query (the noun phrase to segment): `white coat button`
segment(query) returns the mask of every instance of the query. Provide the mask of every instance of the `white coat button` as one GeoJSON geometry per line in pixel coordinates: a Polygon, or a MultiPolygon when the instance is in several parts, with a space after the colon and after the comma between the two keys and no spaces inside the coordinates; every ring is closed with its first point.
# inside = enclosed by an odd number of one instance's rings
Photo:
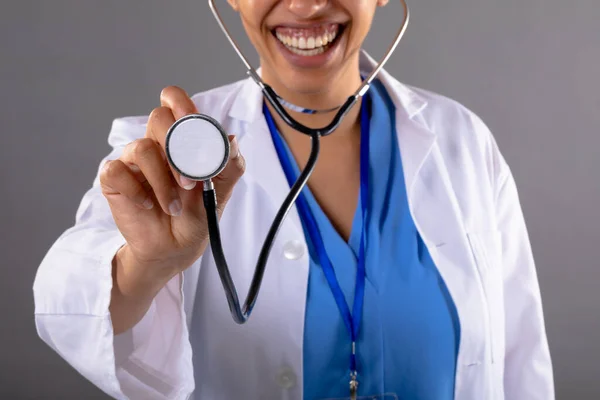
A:
{"type": "Polygon", "coordinates": [[[289,389],[295,386],[296,384],[296,376],[294,372],[294,371],[289,368],[282,368],[279,372],[277,376],[277,382],[281,387],[285,389],[289,389]]]}
{"type": "Polygon", "coordinates": [[[283,254],[286,259],[291,260],[296,260],[302,257],[305,251],[305,247],[302,241],[296,240],[290,240],[284,244],[283,249],[283,254]]]}

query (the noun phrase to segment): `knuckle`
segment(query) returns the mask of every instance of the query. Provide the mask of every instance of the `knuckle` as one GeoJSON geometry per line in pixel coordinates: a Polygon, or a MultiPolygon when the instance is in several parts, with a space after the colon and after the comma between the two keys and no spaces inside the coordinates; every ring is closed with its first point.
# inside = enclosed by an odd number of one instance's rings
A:
{"type": "Polygon", "coordinates": [[[152,155],[156,151],[156,146],[153,140],[148,138],[144,138],[136,140],[132,146],[132,153],[135,159],[139,159],[146,158],[152,155]]]}
{"type": "Polygon", "coordinates": [[[168,107],[163,106],[155,108],[151,111],[151,112],[149,116],[149,122],[148,120],[149,125],[153,125],[162,120],[166,115],[167,117],[169,112],[170,114],[170,110],[168,107]]]}
{"type": "Polygon", "coordinates": [[[121,164],[118,160],[110,160],[105,163],[100,174],[100,178],[101,182],[106,183],[116,178],[122,171],[121,164]]]}
{"type": "Polygon", "coordinates": [[[245,158],[243,156],[239,156],[238,159],[237,163],[238,169],[240,173],[240,176],[244,174],[246,170],[247,167],[245,158]]]}
{"type": "Polygon", "coordinates": [[[246,167],[246,161],[242,156],[238,156],[231,162],[233,163],[232,168],[228,168],[224,173],[219,176],[221,180],[228,183],[228,184],[232,184],[236,183],[239,178],[245,173],[246,167]]]}

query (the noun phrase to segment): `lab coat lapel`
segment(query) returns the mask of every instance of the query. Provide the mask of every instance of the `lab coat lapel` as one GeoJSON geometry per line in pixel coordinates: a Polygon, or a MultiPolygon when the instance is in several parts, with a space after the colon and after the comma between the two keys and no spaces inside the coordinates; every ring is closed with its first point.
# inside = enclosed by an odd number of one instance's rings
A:
{"type": "MultiPolygon", "coordinates": [[[[428,245],[435,247],[444,244],[448,239],[463,236],[463,229],[457,204],[453,199],[450,182],[441,157],[435,145],[437,140],[436,134],[429,129],[421,113],[427,107],[427,102],[417,93],[395,79],[384,70],[381,70],[377,79],[383,83],[396,107],[396,126],[411,211],[421,234],[428,245]]],[[[276,212],[289,192],[289,185],[282,169],[279,160],[262,111],[263,96],[261,90],[250,78],[241,85],[240,91],[236,96],[229,113],[230,117],[240,122],[240,148],[247,162],[247,167],[244,179],[261,187],[272,202],[269,206],[276,212]]],[[[289,227],[296,230],[298,234],[302,234],[302,227],[296,208],[292,207],[282,229],[289,227]]],[[[377,63],[363,50],[360,60],[361,73],[367,75],[377,63]]]]}
{"type": "MultiPolygon", "coordinates": [[[[240,139],[240,147],[247,161],[247,170],[243,179],[249,179],[263,188],[269,195],[277,209],[289,192],[289,185],[282,169],[272,167],[279,165],[279,160],[264,117],[262,111],[263,96],[261,90],[252,79],[248,78],[244,82],[230,109],[229,117],[242,122],[243,126],[239,128],[242,133],[240,139]]],[[[381,70],[378,77],[385,85],[397,108],[397,124],[403,128],[398,130],[402,149],[409,149],[406,154],[402,154],[407,187],[411,188],[423,161],[429,153],[436,139],[435,135],[421,124],[414,122],[413,119],[427,104],[422,98],[394,79],[385,70],[381,70]]],[[[375,67],[376,63],[366,52],[362,51],[360,57],[360,65],[361,73],[368,74],[375,67]]],[[[296,210],[294,206],[286,219],[296,229],[302,232],[302,226],[296,210]]],[[[262,70],[258,69],[259,76],[262,70]]]]}
{"type": "MultiPolygon", "coordinates": [[[[240,91],[233,104],[229,115],[244,125],[240,127],[241,134],[239,140],[241,151],[246,161],[246,170],[243,179],[262,188],[272,203],[268,205],[273,211],[273,218],[291,189],[282,168],[275,148],[265,119],[262,111],[263,99],[262,93],[254,81],[247,79],[242,85],[240,91]]],[[[296,208],[292,207],[281,229],[294,229],[298,236],[303,236],[302,226],[296,208]]]]}
{"type": "MultiPolygon", "coordinates": [[[[435,246],[444,242],[444,238],[456,236],[460,229],[460,222],[458,218],[451,219],[457,215],[455,205],[449,200],[446,173],[441,164],[432,160],[436,152],[437,135],[427,125],[421,113],[427,106],[426,100],[418,94],[392,77],[389,73],[382,69],[379,74],[378,79],[383,83],[395,106],[395,121],[407,191],[412,213],[427,243],[435,246]],[[448,220],[448,223],[439,224],[441,220],[448,220]]],[[[367,53],[363,52],[361,56],[361,72],[367,74],[375,67],[376,63],[367,53]]]]}
{"type": "Polygon", "coordinates": [[[460,208],[452,187],[451,177],[440,150],[437,135],[428,127],[422,112],[427,104],[414,92],[383,71],[379,77],[387,89],[396,107],[396,127],[404,172],[410,210],[415,224],[429,251],[447,287],[456,306],[461,326],[461,339],[457,361],[455,394],[457,399],[470,399],[489,398],[484,379],[482,366],[486,359],[485,340],[486,335],[484,325],[480,321],[487,315],[482,299],[476,269],[468,242],[460,208]]]}
{"type": "Polygon", "coordinates": [[[487,316],[487,312],[480,288],[477,271],[467,238],[461,212],[456,199],[447,167],[435,139],[422,135],[423,129],[415,122],[399,119],[397,127],[403,162],[406,167],[406,180],[408,185],[409,206],[416,226],[427,247],[456,307],[460,324],[461,334],[457,358],[455,395],[457,399],[477,399],[490,398],[484,375],[486,369],[485,364],[488,358],[486,354],[486,325],[482,322],[487,316]]]}
{"type": "MultiPolygon", "coordinates": [[[[457,365],[456,398],[467,399],[486,398],[485,380],[481,375],[485,369],[480,368],[485,361],[484,325],[480,322],[486,315],[479,290],[476,270],[462,221],[460,209],[453,191],[449,172],[439,148],[437,134],[431,130],[422,114],[428,103],[416,92],[399,82],[382,69],[378,78],[384,84],[396,107],[396,127],[401,154],[411,214],[418,230],[432,256],[457,308],[461,325],[461,337],[457,365]]],[[[262,188],[271,204],[264,204],[275,213],[289,191],[289,186],[282,170],[279,166],[279,160],[262,113],[262,93],[253,81],[248,79],[241,87],[230,111],[230,116],[242,124],[239,128],[241,150],[247,161],[246,173],[243,179],[262,188]]],[[[294,206],[281,229],[302,235],[302,225],[294,206]]],[[[368,74],[376,64],[364,51],[361,55],[361,72],[368,74]]],[[[296,274],[306,275],[308,266],[300,271],[296,270],[296,274]]],[[[297,318],[304,317],[299,312],[297,318]]]]}
{"type": "Polygon", "coordinates": [[[405,177],[409,204],[414,219],[425,242],[430,246],[441,247],[451,239],[465,235],[459,208],[455,200],[447,170],[437,146],[437,136],[422,124],[420,115],[409,118],[402,109],[397,109],[396,114],[397,121],[396,126],[405,177]]]}
{"type": "MultiPolygon", "coordinates": [[[[308,247],[296,206],[292,205],[275,238],[269,259],[261,293],[262,299],[257,300],[263,304],[253,312],[253,320],[249,321],[249,326],[256,326],[255,336],[265,335],[263,328],[268,327],[270,333],[281,331],[286,332],[271,340],[269,352],[278,360],[272,363],[279,368],[282,364],[286,364],[301,372],[305,309],[309,270],[308,247]],[[298,346],[289,346],[290,341],[298,346]]],[[[236,122],[241,133],[239,140],[241,152],[246,160],[246,170],[239,183],[249,185],[251,196],[240,201],[253,201],[257,216],[253,221],[261,225],[261,231],[266,233],[282,203],[291,190],[282,167],[262,111],[263,101],[262,92],[252,80],[248,79],[242,84],[241,92],[237,94],[229,114],[236,122]]],[[[246,246],[261,247],[265,237],[254,236],[247,238],[246,246]]],[[[247,231],[256,232],[256,229],[247,227],[247,231]]]]}

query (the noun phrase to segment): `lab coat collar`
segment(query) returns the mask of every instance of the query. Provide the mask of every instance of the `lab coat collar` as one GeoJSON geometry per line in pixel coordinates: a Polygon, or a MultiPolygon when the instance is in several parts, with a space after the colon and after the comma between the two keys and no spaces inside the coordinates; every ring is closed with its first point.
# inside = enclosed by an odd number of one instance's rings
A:
{"type": "MultiPolygon", "coordinates": [[[[244,179],[253,181],[265,190],[273,201],[273,207],[279,208],[289,191],[289,185],[281,168],[273,168],[279,161],[262,111],[263,99],[262,91],[250,77],[243,82],[233,102],[229,112],[230,117],[247,125],[238,132],[240,147],[247,161],[247,169],[244,179]]],[[[436,136],[428,127],[422,112],[427,107],[427,101],[415,91],[395,79],[382,68],[377,78],[384,85],[396,108],[396,129],[402,158],[406,186],[410,201],[413,196],[413,186],[418,179],[419,173],[436,140],[436,136]]],[[[362,74],[369,74],[377,63],[363,51],[360,62],[362,74]]],[[[298,233],[302,233],[302,226],[296,211],[293,207],[284,224],[292,224],[298,233]]]]}
{"type": "MultiPolygon", "coordinates": [[[[427,106],[427,101],[417,93],[391,76],[385,69],[381,69],[377,77],[387,88],[397,108],[403,109],[407,117],[411,119],[420,113],[427,106]]],[[[230,109],[229,116],[235,119],[250,122],[254,122],[258,118],[262,117],[262,105],[263,99],[262,92],[258,86],[251,78],[247,78],[243,83],[241,87],[242,96],[237,96],[230,109]]],[[[366,76],[376,67],[377,63],[369,54],[362,50],[360,54],[359,63],[360,73],[366,76]]],[[[257,71],[261,77],[261,67],[257,71]]]]}

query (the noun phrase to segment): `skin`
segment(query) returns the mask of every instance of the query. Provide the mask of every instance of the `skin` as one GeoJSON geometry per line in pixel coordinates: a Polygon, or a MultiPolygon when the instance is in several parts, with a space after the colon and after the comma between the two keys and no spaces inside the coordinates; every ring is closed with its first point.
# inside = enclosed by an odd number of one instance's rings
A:
{"type": "MultiPolygon", "coordinates": [[[[335,1],[321,0],[228,0],[229,4],[238,13],[250,40],[259,53],[263,80],[271,85],[280,96],[293,103],[308,108],[325,109],[341,105],[359,87],[361,80],[359,73],[359,51],[370,29],[376,9],[387,5],[387,0],[339,0],[335,1]],[[338,55],[324,66],[317,68],[299,68],[292,65],[283,57],[274,40],[271,31],[277,25],[299,25],[323,22],[345,23],[346,27],[338,55]]],[[[320,157],[308,183],[309,188],[336,229],[346,241],[350,235],[354,213],[357,205],[360,182],[360,159],[359,155],[360,141],[359,101],[345,118],[334,134],[322,139],[320,157]]],[[[310,138],[296,132],[283,122],[268,104],[278,129],[286,140],[300,168],[304,167],[309,157],[311,146],[310,138]]],[[[311,115],[289,112],[295,119],[310,127],[322,127],[330,122],[334,113],[311,115]]]]}
{"type": "MultiPolygon", "coordinates": [[[[120,158],[106,163],[99,174],[102,191],[108,202],[115,221],[126,242],[113,258],[113,286],[110,309],[114,333],[118,334],[131,329],[146,313],[154,297],[169,280],[192,265],[203,253],[208,243],[208,233],[202,198],[202,188],[179,176],[167,163],[164,150],[166,134],[170,126],[179,118],[198,111],[184,89],[168,86],[160,94],[161,105],[151,112],[145,137],[128,144],[120,158]]],[[[359,66],[359,51],[371,25],[376,9],[387,4],[387,0],[228,0],[229,4],[239,15],[248,36],[258,52],[264,81],[271,85],[280,96],[298,105],[313,108],[329,108],[342,104],[360,85],[359,66]],[[283,56],[274,41],[271,29],[277,25],[302,25],[323,22],[343,23],[347,27],[340,39],[338,52],[325,65],[310,68],[294,66],[283,56]]],[[[359,118],[360,104],[357,103],[332,135],[322,139],[320,158],[308,184],[311,191],[342,237],[348,240],[357,203],[360,183],[359,164],[360,125],[359,118]]],[[[234,136],[229,136],[232,144],[231,158],[224,171],[214,179],[218,200],[220,216],[235,185],[244,173],[245,163],[234,136]]],[[[310,150],[310,138],[292,130],[271,110],[278,128],[284,137],[300,167],[305,166],[310,150]]],[[[328,124],[334,114],[305,115],[291,112],[292,116],[307,126],[318,127],[328,124]]]]}

